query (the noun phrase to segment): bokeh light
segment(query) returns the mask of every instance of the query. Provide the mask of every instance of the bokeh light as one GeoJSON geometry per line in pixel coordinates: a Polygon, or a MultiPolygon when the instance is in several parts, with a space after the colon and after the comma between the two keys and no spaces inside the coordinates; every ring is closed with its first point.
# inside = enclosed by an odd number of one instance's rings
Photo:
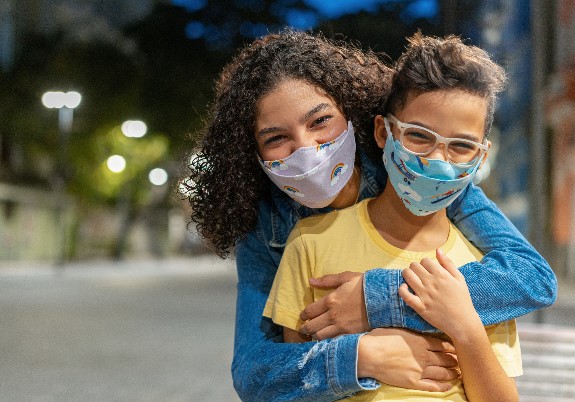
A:
{"type": "Polygon", "coordinates": [[[124,170],[126,166],[126,162],[125,158],[120,155],[111,155],[107,160],[107,166],[109,170],[115,173],[119,173],[123,171],[124,170]]]}
{"type": "Polygon", "coordinates": [[[168,174],[165,169],[159,168],[153,168],[149,173],[149,181],[153,184],[157,186],[160,186],[166,183],[168,179],[168,174]]]}

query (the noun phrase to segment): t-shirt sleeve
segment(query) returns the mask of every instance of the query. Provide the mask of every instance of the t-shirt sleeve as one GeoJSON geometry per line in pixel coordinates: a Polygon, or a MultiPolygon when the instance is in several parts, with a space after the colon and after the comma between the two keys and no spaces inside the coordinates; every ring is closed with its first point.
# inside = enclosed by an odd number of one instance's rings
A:
{"type": "Polygon", "coordinates": [[[517,377],[523,374],[521,354],[517,329],[515,320],[511,320],[485,327],[492,349],[504,370],[509,377],[517,377]]]}
{"type": "Polygon", "coordinates": [[[274,323],[290,329],[299,330],[299,327],[303,324],[299,318],[300,312],[309,304],[313,301],[313,293],[309,283],[312,268],[310,262],[307,248],[299,225],[296,225],[290,234],[264,310],[263,315],[272,319],[274,323]]]}

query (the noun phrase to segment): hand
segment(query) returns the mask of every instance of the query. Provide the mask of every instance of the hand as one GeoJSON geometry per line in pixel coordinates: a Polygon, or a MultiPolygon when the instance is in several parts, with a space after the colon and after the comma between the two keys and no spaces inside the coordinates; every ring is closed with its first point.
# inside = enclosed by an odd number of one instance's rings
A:
{"type": "Polygon", "coordinates": [[[311,335],[314,339],[321,340],[335,337],[342,334],[357,333],[365,332],[371,330],[368,323],[363,291],[363,273],[347,271],[339,274],[329,274],[322,277],[310,279],[310,284],[315,287],[322,288],[336,288],[331,293],[319,300],[307,306],[299,316],[304,323],[300,328],[300,332],[306,335],[311,335]]]}
{"type": "Polygon", "coordinates": [[[465,330],[483,330],[483,325],[473,305],[465,279],[453,262],[438,248],[436,252],[437,261],[425,258],[420,263],[414,262],[406,269],[401,272],[407,284],[402,284],[399,289],[399,296],[424,319],[453,339],[463,335],[465,330]],[[414,293],[409,292],[408,285],[411,289],[414,293]]]}
{"type": "Polygon", "coordinates": [[[370,377],[387,384],[399,387],[434,392],[443,392],[450,389],[451,385],[448,381],[458,378],[457,361],[453,345],[447,341],[434,337],[416,333],[408,330],[396,328],[378,328],[361,337],[359,342],[358,363],[358,378],[370,377]]]}

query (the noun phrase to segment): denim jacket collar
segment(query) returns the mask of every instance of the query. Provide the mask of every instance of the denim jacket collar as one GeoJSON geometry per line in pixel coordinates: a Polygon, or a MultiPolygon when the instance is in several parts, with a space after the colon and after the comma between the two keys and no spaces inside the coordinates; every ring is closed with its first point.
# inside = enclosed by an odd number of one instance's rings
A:
{"type": "MultiPolygon", "coordinates": [[[[271,211],[271,238],[268,246],[284,248],[289,234],[299,219],[305,218],[318,213],[326,213],[334,209],[327,207],[319,209],[313,209],[305,206],[293,200],[274,185],[270,183],[273,207],[271,211]]],[[[387,177],[383,163],[378,163],[369,158],[365,153],[359,152],[361,171],[361,178],[359,194],[359,200],[361,200],[378,195],[384,188],[387,177]]]]}

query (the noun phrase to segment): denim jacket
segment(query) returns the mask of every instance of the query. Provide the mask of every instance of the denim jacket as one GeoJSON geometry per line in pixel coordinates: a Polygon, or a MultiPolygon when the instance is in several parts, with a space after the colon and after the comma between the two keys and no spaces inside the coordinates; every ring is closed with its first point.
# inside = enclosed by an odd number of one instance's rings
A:
{"type": "MultiPolygon", "coordinates": [[[[369,378],[358,379],[356,373],[359,334],[345,335],[324,341],[295,344],[283,343],[282,329],[261,315],[265,304],[290,231],[298,220],[319,212],[328,212],[329,208],[314,210],[296,203],[274,186],[270,186],[270,194],[261,201],[257,226],[236,248],[236,260],[238,276],[234,353],[232,372],[235,389],[243,401],[330,401],[344,398],[362,390],[378,388],[377,382],[369,378]]],[[[469,263],[460,268],[467,282],[474,305],[485,325],[501,322],[550,305],[555,301],[557,290],[556,277],[548,264],[478,187],[471,185],[448,209],[448,216],[469,240],[485,254],[481,262],[469,263]]],[[[403,282],[400,271],[374,267],[364,275],[364,290],[368,319],[371,327],[400,327],[427,332],[437,331],[402,301],[398,294],[398,288],[403,282]]],[[[383,190],[387,177],[382,163],[376,163],[361,154],[362,174],[360,199],[376,196],[383,190]]]]}

